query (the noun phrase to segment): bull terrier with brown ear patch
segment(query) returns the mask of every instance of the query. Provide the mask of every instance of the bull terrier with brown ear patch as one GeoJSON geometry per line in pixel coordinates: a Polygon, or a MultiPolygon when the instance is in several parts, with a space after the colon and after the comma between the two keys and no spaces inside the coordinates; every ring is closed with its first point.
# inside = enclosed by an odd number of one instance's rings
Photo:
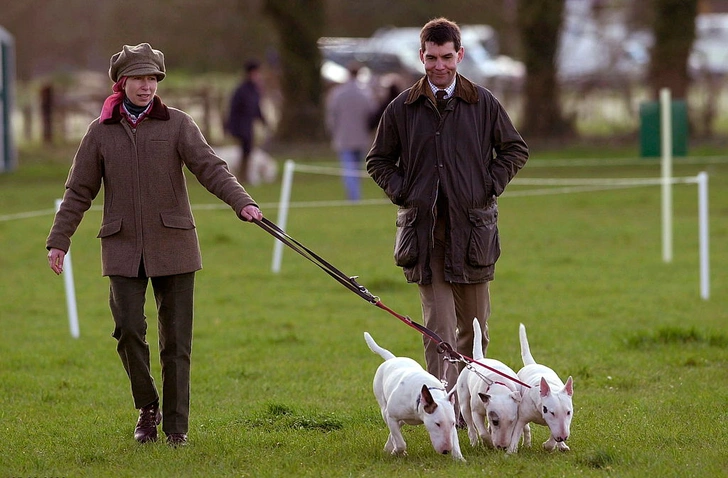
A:
{"type": "Polygon", "coordinates": [[[406,455],[406,445],[400,429],[404,424],[413,425],[424,424],[434,448],[440,454],[452,454],[454,459],[464,461],[460,448],[456,428],[456,419],[454,407],[455,397],[455,388],[448,394],[441,381],[424,370],[420,364],[411,358],[397,357],[389,351],[379,346],[366,331],[364,337],[370,349],[385,360],[377,369],[373,382],[373,391],[381,410],[382,416],[390,431],[384,450],[394,455],[406,455]]]}
{"type": "Polygon", "coordinates": [[[550,451],[557,448],[562,451],[570,450],[566,443],[569,436],[573,412],[572,398],[573,394],[573,381],[570,375],[565,384],[551,368],[536,363],[531,354],[524,324],[519,325],[519,336],[524,367],[519,370],[517,374],[520,380],[530,385],[530,390],[524,387],[523,396],[519,410],[519,421],[508,449],[509,453],[517,452],[522,430],[524,439],[524,446],[531,446],[530,422],[549,427],[550,432],[550,438],[542,444],[545,449],[550,451]]]}

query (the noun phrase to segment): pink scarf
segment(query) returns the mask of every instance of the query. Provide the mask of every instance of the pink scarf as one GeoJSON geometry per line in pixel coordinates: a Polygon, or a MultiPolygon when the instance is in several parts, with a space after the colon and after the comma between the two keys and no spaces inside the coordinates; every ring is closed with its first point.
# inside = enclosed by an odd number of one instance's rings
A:
{"type": "Polygon", "coordinates": [[[113,85],[112,90],[114,93],[107,97],[103,104],[99,121],[102,122],[111,117],[116,106],[122,103],[124,96],[124,89],[127,77],[125,75],[113,85]]]}

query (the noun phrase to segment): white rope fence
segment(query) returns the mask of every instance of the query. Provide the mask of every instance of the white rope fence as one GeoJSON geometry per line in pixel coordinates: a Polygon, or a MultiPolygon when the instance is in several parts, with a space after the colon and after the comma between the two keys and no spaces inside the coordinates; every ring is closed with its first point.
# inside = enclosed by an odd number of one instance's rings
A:
{"type": "MultiPolygon", "coordinates": [[[[663,258],[666,262],[670,262],[672,255],[672,219],[671,196],[669,211],[669,227],[665,227],[665,184],[698,184],[699,255],[700,263],[700,294],[703,299],[708,300],[710,287],[709,278],[708,188],[708,174],[702,171],[697,176],[650,178],[545,178],[515,178],[511,185],[534,186],[550,186],[546,188],[518,191],[508,190],[503,196],[510,197],[561,194],[662,185],[663,209],[663,226],[662,230],[663,258]]],[[[278,210],[277,224],[282,230],[286,229],[289,208],[294,207],[290,201],[294,172],[301,172],[340,176],[353,174],[340,168],[296,164],[292,159],[285,161],[278,210]]],[[[284,245],[278,240],[274,241],[271,269],[273,273],[280,273],[284,245]]],[[[364,204],[364,202],[339,201],[335,204],[348,205],[364,204]]],[[[390,204],[389,200],[375,200],[366,204],[390,204]]],[[[369,177],[365,171],[359,171],[362,177],[369,177]]],[[[326,205],[332,205],[332,202],[322,202],[326,205]]]]}

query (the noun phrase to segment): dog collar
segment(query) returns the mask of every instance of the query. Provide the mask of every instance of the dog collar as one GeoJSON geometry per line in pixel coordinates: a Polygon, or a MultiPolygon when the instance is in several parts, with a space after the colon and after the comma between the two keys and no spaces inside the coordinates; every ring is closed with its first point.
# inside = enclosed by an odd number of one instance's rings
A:
{"type": "Polygon", "coordinates": [[[486,393],[488,393],[490,389],[493,385],[500,385],[505,387],[513,391],[513,389],[506,384],[502,382],[498,381],[495,381],[491,383],[486,390],[486,393]]]}

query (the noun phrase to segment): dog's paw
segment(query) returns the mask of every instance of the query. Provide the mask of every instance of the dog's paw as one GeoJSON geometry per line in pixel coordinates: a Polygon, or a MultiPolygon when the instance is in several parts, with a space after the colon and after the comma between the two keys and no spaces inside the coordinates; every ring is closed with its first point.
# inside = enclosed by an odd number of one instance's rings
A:
{"type": "Polygon", "coordinates": [[[543,448],[547,451],[553,451],[557,449],[560,451],[569,451],[570,449],[566,443],[562,441],[558,442],[554,439],[550,439],[543,443],[543,448]]]}

